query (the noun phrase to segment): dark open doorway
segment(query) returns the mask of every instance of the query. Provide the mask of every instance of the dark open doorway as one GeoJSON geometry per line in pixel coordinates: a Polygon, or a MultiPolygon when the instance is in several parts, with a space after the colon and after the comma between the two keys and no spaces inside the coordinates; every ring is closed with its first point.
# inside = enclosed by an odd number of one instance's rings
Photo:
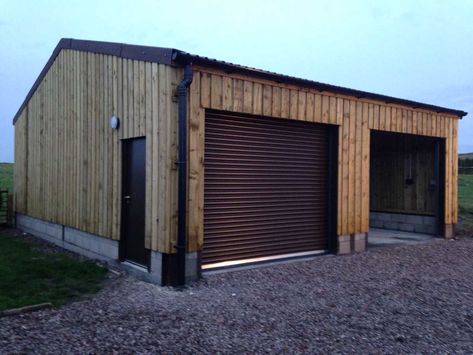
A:
{"type": "Polygon", "coordinates": [[[443,167],[443,141],[438,138],[387,132],[373,131],[371,135],[370,164],[370,228],[375,228],[433,235],[441,235],[443,216],[443,179],[442,175],[443,167]]]}

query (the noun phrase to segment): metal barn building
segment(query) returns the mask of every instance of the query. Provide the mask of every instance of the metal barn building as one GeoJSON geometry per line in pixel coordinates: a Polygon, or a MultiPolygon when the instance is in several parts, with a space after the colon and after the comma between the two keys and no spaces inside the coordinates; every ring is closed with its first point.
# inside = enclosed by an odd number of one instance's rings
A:
{"type": "Polygon", "coordinates": [[[201,275],[201,271],[233,265],[304,256],[325,252],[344,254],[366,250],[370,226],[419,232],[450,238],[457,219],[457,122],[466,112],[296,78],[215,60],[172,49],[62,38],[15,116],[15,206],[17,227],[76,252],[123,266],[144,279],[160,284],[182,284],[201,275]]]}

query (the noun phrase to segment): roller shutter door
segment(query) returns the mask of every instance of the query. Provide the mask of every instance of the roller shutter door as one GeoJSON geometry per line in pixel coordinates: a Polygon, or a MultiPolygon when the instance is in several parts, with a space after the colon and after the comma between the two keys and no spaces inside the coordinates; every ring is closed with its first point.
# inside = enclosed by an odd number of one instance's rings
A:
{"type": "Polygon", "coordinates": [[[204,243],[201,260],[204,266],[221,262],[271,256],[327,249],[328,223],[328,131],[326,126],[320,124],[287,120],[206,112],[205,134],[204,243]]]}

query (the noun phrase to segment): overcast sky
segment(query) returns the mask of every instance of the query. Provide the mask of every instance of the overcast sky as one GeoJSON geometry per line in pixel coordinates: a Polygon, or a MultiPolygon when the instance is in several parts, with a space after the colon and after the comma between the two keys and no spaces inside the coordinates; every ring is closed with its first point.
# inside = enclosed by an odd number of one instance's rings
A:
{"type": "Polygon", "coordinates": [[[13,161],[13,129],[11,120],[60,38],[65,37],[171,47],[202,55],[312,80],[463,110],[472,113],[460,122],[459,143],[460,153],[473,151],[473,1],[335,1],[260,1],[256,0],[242,1],[138,1],[134,0],[92,1],[0,0],[0,161],[13,161]]]}

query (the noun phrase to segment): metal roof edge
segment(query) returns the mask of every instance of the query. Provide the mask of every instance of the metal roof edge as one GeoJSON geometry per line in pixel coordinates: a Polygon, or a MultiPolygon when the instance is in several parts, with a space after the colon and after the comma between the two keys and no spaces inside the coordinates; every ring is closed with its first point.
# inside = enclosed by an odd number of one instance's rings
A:
{"type": "Polygon", "coordinates": [[[457,110],[435,105],[379,94],[338,86],[290,76],[276,73],[243,66],[227,62],[191,54],[183,51],[175,50],[173,56],[176,62],[180,63],[191,62],[198,65],[220,69],[228,73],[237,73],[257,77],[268,80],[296,85],[314,89],[322,92],[324,91],[343,94],[360,99],[365,98],[381,101],[387,104],[393,103],[412,107],[414,110],[420,108],[441,113],[451,114],[461,118],[469,114],[461,110],[457,110]]]}

